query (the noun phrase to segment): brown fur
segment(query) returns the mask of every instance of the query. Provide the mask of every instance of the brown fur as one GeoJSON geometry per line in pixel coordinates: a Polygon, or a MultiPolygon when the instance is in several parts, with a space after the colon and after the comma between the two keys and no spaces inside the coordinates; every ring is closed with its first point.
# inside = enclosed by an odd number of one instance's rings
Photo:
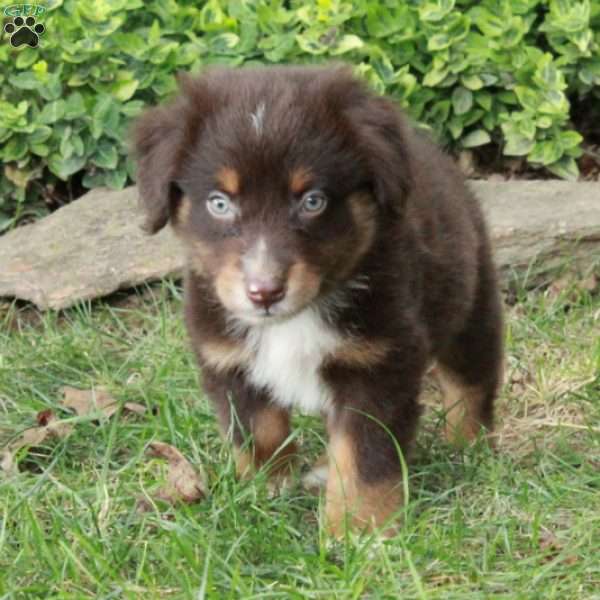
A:
{"type": "Polygon", "coordinates": [[[135,139],[141,196],[148,231],[157,231],[170,220],[190,259],[185,285],[185,312],[187,328],[203,374],[203,387],[214,404],[223,431],[231,434],[241,472],[263,464],[279,451],[285,458],[295,451],[293,444],[277,450],[289,434],[289,403],[303,405],[291,391],[309,390],[316,405],[327,413],[331,442],[326,511],[334,533],[340,535],[346,511],[355,527],[381,525],[400,508],[401,463],[397,449],[408,456],[421,410],[417,401],[427,367],[436,360],[446,395],[449,437],[455,440],[470,439],[493,425],[493,405],[502,372],[502,315],[490,245],[480,208],[455,165],[426,137],[412,129],[392,102],[373,94],[344,68],[275,67],[256,69],[210,69],[198,78],[181,77],[181,94],[171,105],[150,110],[138,122],[135,139]],[[208,196],[214,190],[231,195],[224,199],[236,208],[225,220],[208,213],[208,196]],[[254,441],[250,451],[243,451],[247,435],[254,441]],[[289,379],[289,389],[276,378],[282,374],[289,379]],[[268,337],[274,330],[287,338],[268,337]],[[270,370],[271,361],[285,361],[270,370]],[[320,361],[314,372],[311,360],[320,361]]]}
{"type": "MultiPolygon", "coordinates": [[[[347,517],[354,527],[360,529],[366,528],[371,529],[389,526],[388,520],[402,505],[401,483],[395,478],[374,483],[367,483],[360,477],[356,464],[355,451],[353,438],[345,432],[339,433],[334,432],[331,437],[330,445],[329,472],[327,485],[326,514],[328,525],[334,535],[341,537],[347,517]]],[[[387,529],[390,534],[394,529],[387,529]]]]}
{"type": "Polygon", "coordinates": [[[289,442],[283,445],[290,433],[289,418],[289,412],[273,406],[263,408],[253,415],[251,424],[252,444],[252,450],[236,450],[236,471],[239,477],[249,477],[258,468],[270,462],[269,469],[270,475],[287,470],[296,453],[296,448],[294,442],[289,442]]]}

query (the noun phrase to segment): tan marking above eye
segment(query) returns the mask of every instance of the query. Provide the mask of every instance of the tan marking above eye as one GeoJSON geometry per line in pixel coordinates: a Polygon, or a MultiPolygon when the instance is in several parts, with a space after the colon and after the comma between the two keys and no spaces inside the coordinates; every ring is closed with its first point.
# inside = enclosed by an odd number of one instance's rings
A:
{"type": "Polygon", "coordinates": [[[300,167],[293,170],[290,175],[290,187],[291,191],[295,194],[299,194],[306,190],[313,179],[313,175],[309,169],[305,167],[300,167]]]}
{"type": "Polygon", "coordinates": [[[234,169],[230,167],[223,167],[217,172],[216,177],[217,181],[223,191],[233,196],[239,194],[240,188],[240,177],[238,172],[234,169]]]}

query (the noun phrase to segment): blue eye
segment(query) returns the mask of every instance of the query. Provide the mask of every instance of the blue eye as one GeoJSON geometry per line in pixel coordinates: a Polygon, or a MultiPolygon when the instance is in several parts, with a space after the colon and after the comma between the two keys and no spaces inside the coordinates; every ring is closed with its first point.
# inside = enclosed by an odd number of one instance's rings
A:
{"type": "Polygon", "coordinates": [[[207,209],[211,215],[218,219],[229,219],[234,217],[234,208],[231,199],[224,193],[215,191],[210,193],[207,200],[207,209]]]}
{"type": "Polygon", "coordinates": [[[300,212],[307,216],[316,216],[324,211],[328,202],[326,195],[322,192],[317,190],[310,190],[303,195],[300,204],[300,212]]]}

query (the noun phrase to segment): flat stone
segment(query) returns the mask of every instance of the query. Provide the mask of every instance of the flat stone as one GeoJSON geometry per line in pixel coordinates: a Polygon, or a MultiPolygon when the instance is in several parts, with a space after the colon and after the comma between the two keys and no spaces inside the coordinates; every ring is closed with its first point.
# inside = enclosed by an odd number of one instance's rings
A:
{"type": "Polygon", "coordinates": [[[479,198],[487,220],[494,247],[494,257],[502,278],[506,281],[511,271],[528,269],[534,264],[536,273],[542,273],[566,261],[574,260],[581,267],[600,258],[600,184],[596,182],[574,182],[551,180],[518,180],[505,182],[470,181],[470,186],[479,198]]]}
{"type": "Polygon", "coordinates": [[[148,281],[181,274],[183,260],[179,242],[170,229],[166,228],[154,236],[147,235],[141,228],[143,220],[137,207],[138,195],[135,186],[119,191],[96,189],[35,223],[12,230],[0,238],[0,295],[29,300],[42,309],[63,309],[81,300],[92,299],[107,295],[119,289],[128,288],[148,281]]]}
{"type": "MultiPolygon", "coordinates": [[[[134,186],[121,191],[97,189],[33,224],[18,228],[0,237],[0,296],[15,297],[33,302],[41,309],[62,309],[84,300],[105,296],[115,291],[166,277],[180,277],[183,269],[183,251],[169,227],[153,236],[147,235],[140,227],[142,218],[137,207],[137,191],[134,186]]],[[[495,259],[504,278],[510,271],[528,267],[535,261],[538,269],[549,268],[565,258],[577,257],[578,261],[590,261],[600,256],[600,184],[592,182],[565,182],[552,180],[503,182],[477,181],[470,182],[484,208],[495,248],[495,259]]]]}

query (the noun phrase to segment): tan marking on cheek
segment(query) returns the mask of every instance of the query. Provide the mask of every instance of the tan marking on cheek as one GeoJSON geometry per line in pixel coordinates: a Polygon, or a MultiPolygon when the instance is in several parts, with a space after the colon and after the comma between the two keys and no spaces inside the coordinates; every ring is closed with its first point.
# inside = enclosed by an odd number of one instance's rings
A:
{"type": "Polygon", "coordinates": [[[313,270],[304,262],[296,262],[291,267],[288,275],[287,286],[288,287],[287,296],[291,303],[297,306],[301,306],[313,300],[319,294],[321,283],[321,276],[313,270]]]}
{"type": "Polygon", "coordinates": [[[211,248],[203,242],[199,240],[194,240],[190,242],[186,240],[186,251],[188,264],[192,270],[199,275],[205,275],[209,269],[211,263],[212,253],[211,248]]]}
{"type": "Polygon", "coordinates": [[[325,510],[328,527],[335,537],[343,537],[346,518],[350,528],[360,530],[366,528],[370,530],[386,525],[385,535],[393,535],[395,528],[387,525],[387,521],[402,506],[402,497],[400,481],[396,480],[385,481],[374,484],[369,484],[361,480],[356,466],[354,442],[347,432],[334,432],[329,445],[330,463],[327,485],[325,510]]]}
{"type": "Polygon", "coordinates": [[[386,340],[359,340],[349,339],[326,360],[336,363],[342,363],[348,366],[363,368],[370,368],[382,363],[385,360],[392,349],[392,344],[386,340]]]}
{"type": "Polygon", "coordinates": [[[351,195],[348,199],[358,238],[357,243],[353,244],[351,255],[348,261],[346,269],[344,269],[344,276],[350,273],[371,247],[375,239],[376,231],[376,209],[373,197],[369,194],[365,193],[358,193],[351,195]]]}
{"type": "Polygon", "coordinates": [[[334,280],[341,281],[349,277],[373,244],[376,234],[376,208],[374,198],[368,193],[361,192],[350,195],[347,199],[352,219],[354,224],[347,234],[322,244],[321,251],[328,261],[328,272],[334,280]]]}
{"type": "Polygon", "coordinates": [[[206,364],[210,366],[217,371],[221,372],[245,366],[249,364],[253,357],[252,352],[245,347],[242,343],[232,340],[226,339],[220,340],[212,340],[203,342],[199,349],[202,357],[206,364]]]}
{"type": "Polygon", "coordinates": [[[176,218],[174,222],[175,229],[176,228],[181,225],[188,225],[190,221],[191,216],[192,204],[188,196],[184,196],[181,200],[176,214],[176,218]]]}
{"type": "Polygon", "coordinates": [[[290,187],[291,191],[295,194],[299,194],[306,190],[306,189],[311,182],[313,178],[313,176],[309,169],[304,167],[300,167],[293,170],[290,176],[290,187]]]}
{"type": "Polygon", "coordinates": [[[222,167],[217,173],[216,177],[217,181],[221,187],[221,189],[230,195],[237,195],[240,190],[240,180],[239,173],[234,169],[230,167],[222,167]]]}
{"type": "Polygon", "coordinates": [[[239,309],[245,298],[244,278],[240,266],[239,256],[236,252],[226,255],[215,279],[215,288],[218,296],[225,307],[231,310],[239,309]]]}
{"type": "Polygon", "coordinates": [[[484,426],[478,421],[477,416],[484,397],[484,390],[478,386],[471,386],[463,383],[456,374],[445,368],[441,364],[437,364],[433,370],[442,390],[444,408],[446,412],[446,437],[452,443],[459,445],[475,439],[484,426]]]}

